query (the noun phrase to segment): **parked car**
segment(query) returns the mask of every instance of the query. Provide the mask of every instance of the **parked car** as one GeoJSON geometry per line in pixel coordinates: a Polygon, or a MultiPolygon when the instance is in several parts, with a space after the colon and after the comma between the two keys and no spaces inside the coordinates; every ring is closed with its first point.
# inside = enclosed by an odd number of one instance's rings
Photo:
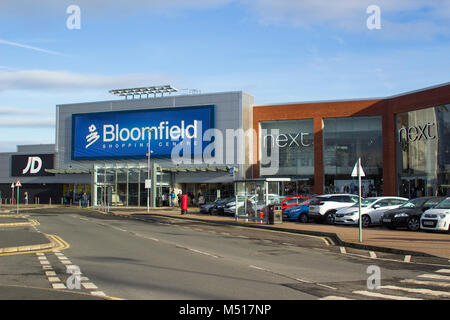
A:
{"type": "Polygon", "coordinates": [[[199,206],[199,209],[200,213],[208,214],[212,214],[214,208],[218,205],[227,201],[228,199],[229,198],[225,198],[223,199],[218,199],[213,202],[207,204],[203,204],[199,206]]]}
{"type": "Polygon", "coordinates": [[[282,205],[282,209],[283,213],[287,208],[295,207],[299,205],[304,203],[305,201],[309,199],[309,197],[305,196],[286,196],[288,197],[284,197],[280,198],[281,202],[279,203],[282,205]]]}
{"type": "Polygon", "coordinates": [[[319,222],[325,222],[329,224],[334,224],[335,220],[335,214],[338,209],[349,207],[353,205],[359,201],[359,197],[357,195],[347,194],[330,194],[314,197],[310,202],[308,217],[319,222]]]}
{"type": "Polygon", "coordinates": [[[421,229],[427,230],[444,231],[448,231],[450,234],[450,196],[445,199],[433,208],[426,211],[424,213],[421,217],[420,221],[420,225],[421,229]]]}
{"type": "Polygon", "coordinates": [[[294,221],[298,221],[302,223],[304,223],[308,222],[309,217],[308,219],[309,205],[310,201],[306,200],[298,205],[287,208],[283,211],[283,220],[294,221]]]}
{"type": "Polygon", "coordinates": [[[212,210],[212,214],[223,215],[228,214],[228,209],[235,205],[235,197],[231,197],[233,198],[228,198],[226,199],[222,202],[216,205],[212,210]],[[225,209],[227,209],[227,212],[225,212],[225,209]]]}
{"type": "MultiPolygon", "coordinates": [[[[410,199],[399,197],[369,197],[361,200],[362,227],[367,227],[371,225],[381,224],[382,215],[388,210],[395,209],[409,200],[410,199]]],[[[359,224],[359,203],[357,203],[352,206],[347,208],[341,209],[336,212],[336,224],[356,225],[359,224]]]]}
{"type": "Polygon", "coordinates": [[[382,218],[382,224],[390,229],[401,228],[406,228],[411,231],[418,231],[420,228],[420,219],[423,213],[427,210],[433,208],[438,204],[446,198],[444,197],[419,197],[411,200],[403,204],[397,209],[389,210],[385,212],[382,218]]]}
{"type": "Polygon", "coordinates": [[[234,198],[233,199],[233,200],[226,203],[225,202],[223,214],[227,216],[235,216],[236,212],[236,202],[234,198]]]}

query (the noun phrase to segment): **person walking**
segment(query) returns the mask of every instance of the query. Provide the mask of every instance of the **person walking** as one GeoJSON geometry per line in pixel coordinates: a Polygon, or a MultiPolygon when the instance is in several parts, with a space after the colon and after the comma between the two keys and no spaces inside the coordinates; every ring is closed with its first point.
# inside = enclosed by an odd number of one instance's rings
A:
{"type": "Polygon", "coordinates": [[[170,206],[172,207],[174,206],[175,198],[175,193],[173,189],[170,194],[170,206]]]}
{"type": "Polygon", "coordinates": [[[28,194],[26,191],[24,194],[24,199],[25,205],[28,205],[28,194]]]}
{"type": "Polygon", "coordinates": [[[177,196],[178,202],[178,206],[182,207],[181,206],[181,203],[182,193],[180,190],[177,196]]]}
{"type": "Polygon", "coordinates": [[[82,195],[81,199],[82,203],[82,207],[85,208],[87,207],[88,197],[85,191],[82,195]]]}

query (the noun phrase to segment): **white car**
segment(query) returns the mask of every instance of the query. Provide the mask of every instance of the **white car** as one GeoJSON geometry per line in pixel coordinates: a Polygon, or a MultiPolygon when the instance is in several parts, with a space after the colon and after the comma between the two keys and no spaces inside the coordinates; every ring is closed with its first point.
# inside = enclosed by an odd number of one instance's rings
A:
{"type": "MultiPolygon", "coordinates": [[[[361,200],[362,227],[367,227],[370,225],[380,224],[382,223],[381,219],[385,211],[397,208],[409,200],[407,198],[397,197],[369,197],[361,200]]],[[[359,224],[359,202],[350,207],[338,210],[335,215],[335,220],[336,224],[356,225],[359,224]]]]}
{"type": "Polygon", "coordinates": [[[312,198],[310,202],[309,209],[308,217],[317,221],[324,221],[329,224],[334,224],[336,211],[339,209],[352,206],[359,201],[359,197],[357,195],[349,194],[329,194],[327,195],[323,195],[312,198]]]}
{"type": "Polygon", "coordinates": [[[433,208],[425,211],[420,220],[420,225],[421,229],[428,230],[446,231],[450,232],[450,197],[448,197],[433,208]]]}

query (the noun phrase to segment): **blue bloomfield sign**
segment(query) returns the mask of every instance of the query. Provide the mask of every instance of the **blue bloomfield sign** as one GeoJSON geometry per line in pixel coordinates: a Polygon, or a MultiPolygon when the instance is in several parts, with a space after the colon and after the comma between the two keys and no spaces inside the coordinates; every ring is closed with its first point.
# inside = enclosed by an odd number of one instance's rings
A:
{"type": "Polygon", "coordinates": [[[125,111],[76,114],[72,114],[72,159],[77,160],[145,158],[148,151],[148,138],[150,133],[151,156],[158,158],[170,158],[172,148],[185,138],[191,145],[193,155],[195,150],[203,150],[206,145],[202,139],[204,130],[215,128],[215,106],[209,105],[207,106],[180,107],[125,111]]]}

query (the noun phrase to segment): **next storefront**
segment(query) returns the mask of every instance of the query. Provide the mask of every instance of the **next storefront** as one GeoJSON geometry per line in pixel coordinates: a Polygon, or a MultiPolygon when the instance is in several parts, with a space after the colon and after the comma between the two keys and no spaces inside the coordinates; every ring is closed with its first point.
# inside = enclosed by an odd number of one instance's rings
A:
{"type": "Polygon", "coordinates": [[[253,126],[258,132],[258,139],[254,147],[254,157],[259,160],[253,167],[254,177],[289,177],[294,182],[284,183],[284,194],[322,193],[354,193],[357,187],[357,182],[351,178],[352,168],[360,156],[366,176],[363,180],[363,192],[364,196],[398,195],[410,198],[429,195],[450,195],[450,83],[388,98],[271,105],[257,106],[253,107],[253,126]],[[270,165],[264,157],[270,154],[276,146],[279,153],[279,168],[276,173],[264,174],[266,167],[270,165]]]}

